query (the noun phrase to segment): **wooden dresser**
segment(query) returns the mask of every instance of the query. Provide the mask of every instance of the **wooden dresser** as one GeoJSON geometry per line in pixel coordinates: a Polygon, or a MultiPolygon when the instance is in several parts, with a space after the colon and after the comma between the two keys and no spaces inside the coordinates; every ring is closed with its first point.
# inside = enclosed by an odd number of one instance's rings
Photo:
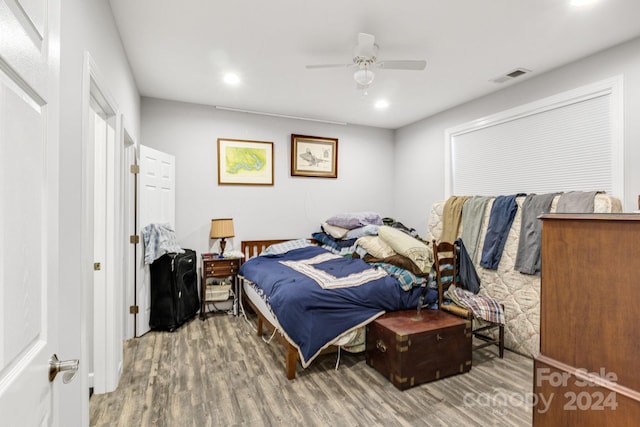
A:
{"type": "Polygon", "coordinates": [[[534,395],[533,426],[613,426],[638,425],[640,416],[640,215],[628,214],[548,214],[542,216],[542,269],[541,273],[540,354],[534,358],[534,395]]]}

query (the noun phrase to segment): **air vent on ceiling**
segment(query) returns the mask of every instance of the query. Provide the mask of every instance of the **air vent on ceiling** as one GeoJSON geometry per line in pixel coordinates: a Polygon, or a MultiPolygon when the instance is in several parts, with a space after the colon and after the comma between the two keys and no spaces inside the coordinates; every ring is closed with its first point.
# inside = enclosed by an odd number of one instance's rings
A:
{"type": "Polygon", "coordinates": [[[530,70],[523,68],[517,68],[503,75],[491,80],[492,82],[497,83],[503,83],[511,80],[521,76],[530,72],[532,72],[530,70]]]}

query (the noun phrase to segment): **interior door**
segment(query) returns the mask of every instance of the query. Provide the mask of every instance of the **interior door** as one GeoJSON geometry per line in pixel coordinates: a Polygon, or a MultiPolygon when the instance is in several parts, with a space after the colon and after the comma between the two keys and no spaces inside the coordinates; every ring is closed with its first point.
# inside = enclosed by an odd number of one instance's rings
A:
{"type": "Polygon", "coordinates": [[[93,258],[94,262],[93,277],[93,286],[87,290],[90,294],[92,316],[88,317],[87,333],[89,342],[87,360],[89,376],[89,386],[94,388],[94,392],[98,394],[105,392],[106,365],[105,360],[107,352],[103,331],[105,327],[103,323],[107,316],[106,311],[107,267],[112,260],[108,259],[108,255],[106,242],[107,236],[107,212],[110,207],[107,202],[107,141],[106,123],[103,112],[92,98],[91,107],[92,124],[94,139],[94,153],[93,232],[93,258]]]}
{"type": "MultiPolygon", "coordinates": [[[[169,223],[175,230],[175,159],[172,155],[141,145],[140,147],[138,191],[138,223],[140,237],[142,228],[151,223],[169,223]]],[[[136,288],[136,304],[138,308],[138,317],[136,323],[136,335],[140,336],[149,331],[150,305],[150,278],[148,265],[144,265],[144,244],[142,244],[139,254],[138,266],[139,270],[136,288]]]]}
{"type": "Polygon", "coordinates": [[[114,291],[120,284],[118,273],[119,267],[116,251],[116,242],[123,241],[116,238],[116,183],[115,116],[92,97],[90,110],[92,115],[94,163],[93,200],[93,254],[94,258],[93,287],[88,292],[93,293],[92,316],[88,321],[92,322],[91,329],[87,326],[93,345],[93,352],[89,351],[91,359],[86,361],[89,366],[90,384],[96,394],[112,391],[117,387],[117,376],[113,378],[118,362],[122,360],[118,346],[113,344],[114,336],[108,332],[115,328],[116,320],[122,317],[113,315],[115,304],[114,291]]]}
{"type": "MultiPolygon", "coordinates": [[[[137,206],[136,202],[137,198],[137,174],[133,173],[132,166],[137,165],[137,146],[127,131],[123,128],[124,152],[124,162],[125,168],[123,171],[123,200],[124,224],[125,236],[131,236],[136,235],[137,231],[136,223],[137,217],[136,212],[137,206]]],[[[125,284],[124,293],[125,308],[127,309],[124,321],[124,340],[132,338],[136,336],[136,332],[135,323],[137,319],[135,315],[130,315],[129,307],[135,305],[135,285],[137,274],[136,268],[137,264],[137,254],[141,244],[131,243],[130,239],[125,250],[123,262],[124,275],[123,279],[125,284]]]]}
{"type": "Polygon", "coordinates": [[[59,2],[55,0],[0,0],[0,374],[0,422],[3,426],[50,425],[55,424],[54,395],[60,387],[61,379],[49,382],[50,359],[58,344],[57,318],[58,276],[58,188],[59,58],[59,2]]]}

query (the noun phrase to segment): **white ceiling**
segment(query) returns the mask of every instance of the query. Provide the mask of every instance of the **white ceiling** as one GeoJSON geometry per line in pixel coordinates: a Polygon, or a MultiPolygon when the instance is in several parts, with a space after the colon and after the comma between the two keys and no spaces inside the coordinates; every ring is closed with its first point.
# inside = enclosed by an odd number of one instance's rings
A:
{"type": "Polygon", "coordinates": [[[640,35],[640,0],[597,0],[595,4],[580,8],[572,7],[569,0],[323,0],[311,2],[299,0],[109,0],[140,92],[143,96],[263,112],[395,129],[446,109],[505,87],[640,35]],[[427,59],[425,71],[379,70],[367,96],[358,91],[349,68],[306,70],[306,64],[350,63],[358,32],[373,33],[379,46],[378,59],[427,59]],[[531,73],[506,83],[496,84],[492,80],[518,67],[529,69],[531,73]],[[226,85],[221,79],[230,70],[241,76],[241,83],[235,86],[226,85]],[[373,104],[383,97],[390,105],[385,111],[374,108],[373,104]]]}

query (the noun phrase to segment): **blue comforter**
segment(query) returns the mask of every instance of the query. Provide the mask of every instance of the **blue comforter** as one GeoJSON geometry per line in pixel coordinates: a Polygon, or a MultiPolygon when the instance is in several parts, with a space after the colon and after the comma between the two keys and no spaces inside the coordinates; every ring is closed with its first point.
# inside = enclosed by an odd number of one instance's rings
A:
{"type": "MultiPolygon", "coordinates": [[[[286,337],[298,348],[303,367],[307,366],[316,355],[333,340],[346,332],[369,322],[385,312],[416,308],[421,288],[414,288],[408,291],[402,290],[396,279],[373,268],[363,260],[340,257],[320,247],[313,246],[293,250],[284,254],[255,257],[245,262],[240,269],[240,275],[257,286],[278,320],[286,337]]],[[[434,293],[430,291],[425,303],[434,301],[434,293]]]]}

